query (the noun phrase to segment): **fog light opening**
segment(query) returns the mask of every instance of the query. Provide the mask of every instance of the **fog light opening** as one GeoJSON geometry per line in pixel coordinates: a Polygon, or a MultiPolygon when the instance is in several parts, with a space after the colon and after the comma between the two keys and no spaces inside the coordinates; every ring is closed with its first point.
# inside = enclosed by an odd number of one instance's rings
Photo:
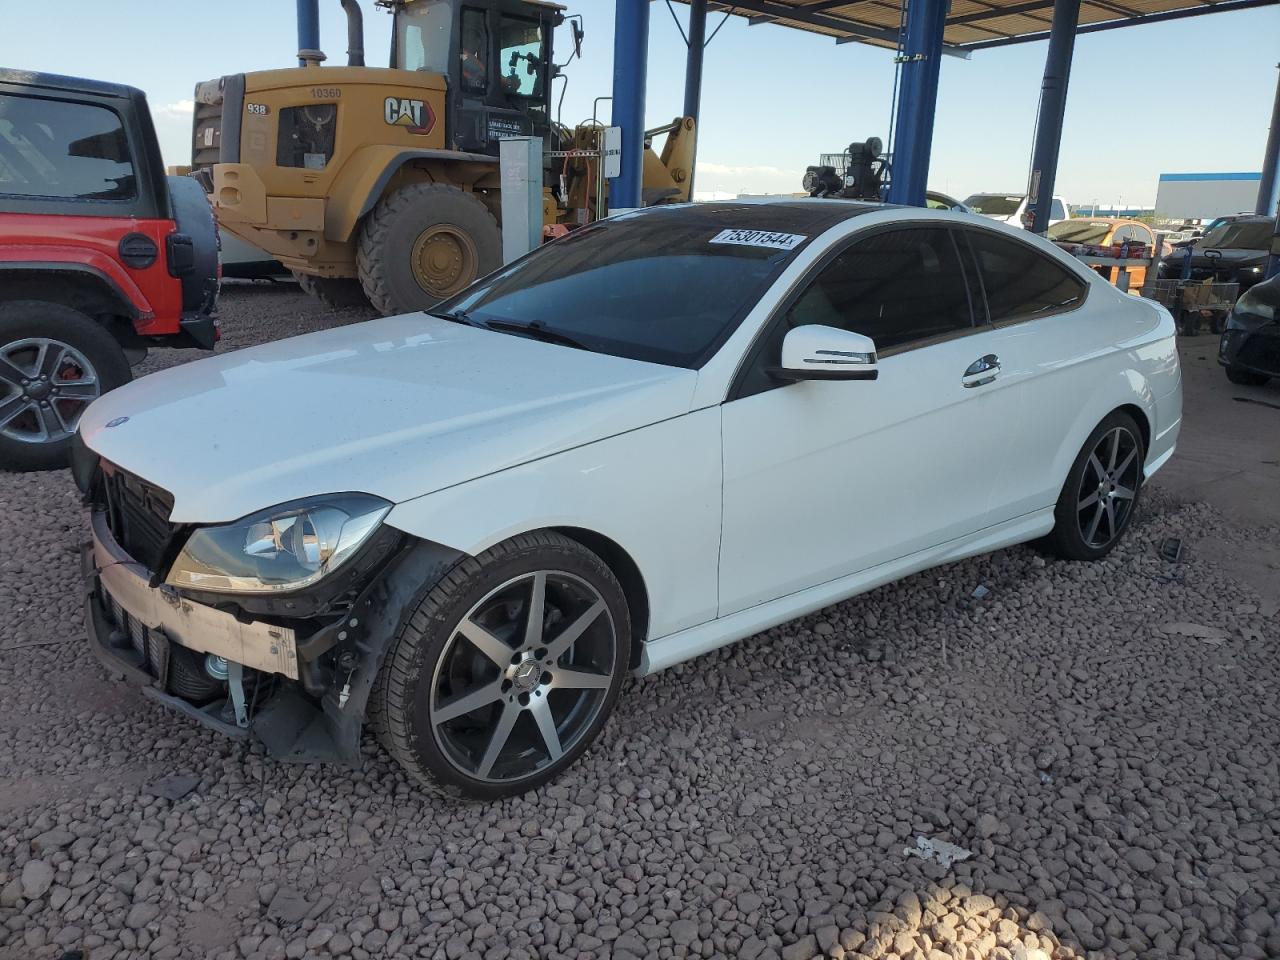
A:
{"type": "Polygon", "coordinates": [[[229,674],[229,663],[226,658],[212,654],[208,654],[205,659],[204,667],[207,674],[214,679],[220,681],[224,681],[228,680],[229,674]]]}

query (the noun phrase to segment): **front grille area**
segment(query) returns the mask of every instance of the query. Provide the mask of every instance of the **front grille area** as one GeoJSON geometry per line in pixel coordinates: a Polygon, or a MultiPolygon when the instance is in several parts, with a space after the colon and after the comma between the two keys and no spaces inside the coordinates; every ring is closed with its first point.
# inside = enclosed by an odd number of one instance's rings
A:
{"type": "Polygon", "coordinates": [[[143,666],[154,676],[161,676],[166,672],[167,664],[168,646],[164,637],[149,629],[123,609],[116,599],[104,589],[105,611],[112,625],[123,634],[127,635],[134,650],[140,656],[143,666]]]}
{"type": "Polygon", "coordinates": [[[164,549],[170,538],[172,527],[169,520],[173,506],[173,497],[165,491],[117,468],[109,468],[104,464],[102,483],[102,500],[107,512],[108,526],[117,543],[134,559],[153,572],[159,569],[164,549]]]}

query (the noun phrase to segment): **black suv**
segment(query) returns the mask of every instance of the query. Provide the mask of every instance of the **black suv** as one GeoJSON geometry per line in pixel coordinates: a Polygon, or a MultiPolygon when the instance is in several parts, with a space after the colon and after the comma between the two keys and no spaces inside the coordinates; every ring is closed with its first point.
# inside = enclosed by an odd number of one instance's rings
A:
{"type": "Polygon", "coordinates": [[[1216,225],[1192,245],[1164,260],[1160,269],[1161,279],[1177,279],[1181,277],[1186,256],[1190,258],[1190,280],[1237,283],[1241,293],[1265,277],[1266,263],[1275,229],[1275,217],[1249,215],[1230,218],[1216,225]]]}

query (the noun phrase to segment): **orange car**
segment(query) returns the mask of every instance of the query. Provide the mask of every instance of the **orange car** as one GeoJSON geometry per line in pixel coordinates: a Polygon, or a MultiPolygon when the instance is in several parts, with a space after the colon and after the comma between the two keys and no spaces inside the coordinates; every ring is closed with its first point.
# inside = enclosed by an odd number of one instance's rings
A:
{"type": "MultiPolygon", "coordinates": [[[[1140,221],[1112,218],[1074,218],[1051,225],[1047,233],[1048,239],[1065,244],[1086,244],[1104,246],[1119,244],[1127,240],[1145,243],[1152,252],[1155,241],[1152,229],[1140,221]]],[[[1128,272],[1128,290],[1135,294],[1140,291],[1145,281],[1147,270],[1146,266],[1124,267],[1101,267],[1093,267],[1113,284],[1117,283],[1122,268],[1128,272]]]]}

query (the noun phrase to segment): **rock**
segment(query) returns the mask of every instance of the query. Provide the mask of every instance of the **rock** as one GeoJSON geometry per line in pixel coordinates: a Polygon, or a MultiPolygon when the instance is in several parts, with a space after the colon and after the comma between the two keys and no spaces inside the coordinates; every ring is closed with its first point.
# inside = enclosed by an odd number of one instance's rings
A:
{"type": "Polygon", "coordinates": [[[1143,849],[1134,847],[1129,849],[1124,855],[1127,863],[1136,871],[1142,874],[1146,874],[1155,869],[1157,863],[1150,853],[1143,849]]]}
{"type": "Polygon", "coordinates": [[[307,915],[310,905],[303,894],[293,888],[283,888],[276,891],[269,904],[266,911],[266,916],[286,925],[298,923],[307,915]]]}
{"type": "Polygon", "coordinates": [[[816,936],[808,935],[802,939],[783,948],[781,952],[782,960],[812,960],[818,953],[818,945],[816,936]]]}
{"type": "Polygon", "coordinates": [[[47,851],[61,849],[70,845],[76,840],[75,835],[64,829],[56,828],[40,834],[32,842],[32,848],[35,853],[43,853],[47,851]]]}
{"type": "Polygon", "coordinates": [[[986,813],[979,816],[975,824],[975,829],[979,837],[988,838],[995,836],[1002,831],[1003,826],[999,818],[989,813],[986,813]]]}
{"type": "Polygon", "coordinates": [[[698,938],[698,926],[695,920],[680,919],[671,923],[669,932],[671,937],[677,944],[688,945],[698,938]]]}
{"type": "Polygon", "coordinates": [[[22,896],[30,901],[42,898],[52,885],[55,875],[55,871],[52,865],[42,860],[30,860],[24,865],[21,875],[21,886],[22,896]]]}
{"type": "Polygon", "coordinates": [[[125,925],[132,930],[139,930],[144,928],[160,915],[160,908],[157,904],[149,902],[142,902],[134,905],[129,911],[125,920],[125,925]]]}

